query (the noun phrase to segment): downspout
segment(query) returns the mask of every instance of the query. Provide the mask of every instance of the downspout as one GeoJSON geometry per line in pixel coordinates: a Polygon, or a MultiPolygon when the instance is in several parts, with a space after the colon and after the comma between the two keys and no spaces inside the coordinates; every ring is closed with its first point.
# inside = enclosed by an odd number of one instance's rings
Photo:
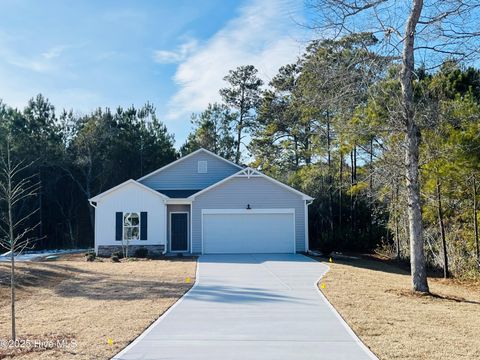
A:
{"type": "MultiPolygon", "coordinates": [[[[190,214],[189,218],[190,224],[190,254],[193,255],[193,203],[195,200],[195,195],[192,195],[188,197],[187,200],[190,200],[190,214]]],[[[203,251],[203,246],[202,248],[202,253],[203,251]]]]}
{"type": "Polygon", "coordinates": [[[193,199],[190,203],[190,214],[189,218],[190,224],[190,240],[189,238],[190,244],[190,254],[193,254],[193,223],[192,219],[193,213],[193,199]]]}
{"type": "Polygon", "coordinates": [[[305,220],[305,252],[308,253],[309,251],[309,235],[308,216],[308,206],[312,204],[313,202],[313,200],[306,200],[305,203],[305,216],[304,214],[305,220]]]}
{"type": "MultiPolygon", "coordinates": [[[[95,216],[94,221],[95,219],[94,226],[94,250],[96,254],[98,254],[98,250],[96,242],[97,229],[96,212],[95,210],[95,216]]],[[[91,200],[89,200],[89,204],[95,209],[97,208],[97,202],[95,202],[91,200]]]]}
{"type": "Polygon", "coordinates": [[[165,209],[164,224],[165,234],[164,249],[162,254],[164,255],[167,253],[168,243],[168,233],[167,224],[168,212],[167,201],[165,198],[163,201],[165,209]]]}

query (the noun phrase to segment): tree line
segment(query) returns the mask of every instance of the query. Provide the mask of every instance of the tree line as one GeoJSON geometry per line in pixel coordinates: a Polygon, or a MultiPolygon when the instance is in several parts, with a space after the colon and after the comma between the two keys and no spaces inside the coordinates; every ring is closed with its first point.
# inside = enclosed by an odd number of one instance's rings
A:
{"type": "MultiPolygon", "coordinates": [[[[8,147],[12,164],[22,163],[25,168],[20,175],[38,185],[34,195],[18,204],[15,209],[15,217],[21,219],[24,214],[35,212],[22,227],[34,229],[30,237],[37,239],[34,244],[37,249],[82,248],[93,246],[94,209],[88,204],[88,199],[130,178],[138,178],[176,159],[178,155],[174,147],[174,139],[157,117],[154,107],[148,103],[140,108],[131,107],[126,109],[119,107],[113,111],[108,108],[96,110],[86,115],[77,115],[72,111],[64,111],[57,115],[54,107],[41,93],[30,100],[22,111],[0,102],[0,134],[1,154],[5,159],[8,147]]],[[[2,201],[2,216],[7,213],[6,201],[2,201]]],[[[1,226],[6,231],[6,221],[1,226]]]]}

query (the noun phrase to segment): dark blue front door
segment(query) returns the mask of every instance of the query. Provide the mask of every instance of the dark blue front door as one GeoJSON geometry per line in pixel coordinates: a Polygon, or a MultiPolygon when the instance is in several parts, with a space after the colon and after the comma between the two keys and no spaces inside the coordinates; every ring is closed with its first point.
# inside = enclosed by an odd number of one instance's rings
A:
{"type": "Polygon", "coordinates": [[[188,251],[188,213],[171,213],[171,251],[188,251]]]}

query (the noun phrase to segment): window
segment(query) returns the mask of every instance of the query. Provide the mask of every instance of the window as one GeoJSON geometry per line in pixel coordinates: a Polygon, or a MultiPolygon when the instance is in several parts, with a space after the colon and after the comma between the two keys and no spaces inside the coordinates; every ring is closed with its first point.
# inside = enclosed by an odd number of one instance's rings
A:
{"type": "Polygon", "coordinates": [[[198,161],[198,173],[207,173],[207,161],[198,161]]]}
{"type": "Polygon", "coordinates": [[[130,212],[123,214],[123,240],[140,240],[140,217],[139,213],[130,212]]]}

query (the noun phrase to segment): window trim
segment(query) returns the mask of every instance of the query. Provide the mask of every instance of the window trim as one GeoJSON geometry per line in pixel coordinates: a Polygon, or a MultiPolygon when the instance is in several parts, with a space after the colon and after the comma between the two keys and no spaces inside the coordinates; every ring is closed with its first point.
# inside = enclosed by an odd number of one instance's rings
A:
{"type": "Polygon", "coordinates": [[[208,173],[208,160],[198,160],[197,165],[197,173],[201,174],[205,174],[208,173]],[[201,171],[201,168],[202,170],[204,169],[204,171],[201,171]],[[202,164],[202,168],[201,167],[202,164]],[[203,167],[204,164],[204,168],[203,167]]]}
{"type": "Polygon", "coordinates": [[[140,241],[141,239],[141,211],[123,211],[122,214],[122,242],[127,241],[140,241]],[[138,227],[138,239],[126,239],[125,236],[125,227],[126,229],[125,222],[125,214],[132,214],[134,213],[138,215],[138,221],[139,219],[138,225],[132,226],[126,226],[131,228],[139,226],[138,227]]]}

